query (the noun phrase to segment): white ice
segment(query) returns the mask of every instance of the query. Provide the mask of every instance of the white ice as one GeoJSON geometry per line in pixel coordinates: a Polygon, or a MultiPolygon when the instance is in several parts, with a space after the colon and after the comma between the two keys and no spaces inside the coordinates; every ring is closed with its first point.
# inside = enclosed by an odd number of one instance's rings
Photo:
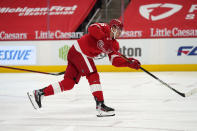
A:
{"type": "MultiPolygon", "coordinates": [[[[38,111],[34,110],[27,97],[26,93],[35,89],[43,88],[51,83],[62,80],[62,76],[50,76],[42,74],[28,73],[0,73],[0,131],[197,131],[197,94],[186,98],[181,97],[154,79],[150,76],[143,72],[128,72],[126,73],[100,73],[100,77],[102,85],[106,105],[113,107],[116,111],[116,116],[101,118],[96,117],[95,103],[90,91],[88,83],[86,79],[82,78],[79,84],[75,86],[72,90],[53,96],[45,97],[43,101],[43,109],[38,111]]],[[[197,88],[197,72],[151,72],[162,80],[181,92],[186,92],[194,88],[197,88]]]]}

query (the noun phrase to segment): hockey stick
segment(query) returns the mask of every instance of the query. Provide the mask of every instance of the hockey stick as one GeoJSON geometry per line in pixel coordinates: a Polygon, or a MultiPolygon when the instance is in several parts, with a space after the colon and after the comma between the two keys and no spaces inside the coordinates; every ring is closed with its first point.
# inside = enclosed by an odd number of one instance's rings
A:
{"type": "Polygon", "coordinates": [[[10,69],[23,71],[37,73],[44,74],[57,76],[61,75],[65,73],[65,71],[63,72],[55,73],[51,73],[45,72],[37,71],[26,69],[18,68],[7,66],[0,66],[0,68],[5,68],[10,69]]]}
{"type": "Polygon", "coordinates": [[[155,79],[159,81],[161,83],[166,86],[170,89],[172,90],[183,97],[187,97],[186,96],[185,94],[180,92],[173,88],[169,85],[161,80],[157,77],[143,68],[141,67],[139,68],[151,76],[155,79]]]}
{"type": "Polygon", "coordinates": [[[151,76],[155,79],[162,83],[163,85],[167,86],[167,87],[175,92],[183,97],[188,97],[196,93],[197,93],[197,88],[195,88],[191,90],[186,93],[182,93],[173,88],[169,85],[154,75],[143,68],[141,67],[139,68],[151,76]]]}
{"type": "MultiPolygon", "coordinates": [[[[195,88],[186,93],[179,92],[179,91],[173,88],[169,85],[154,75],[145,69],[141,67],[139,68],[145,72],[158,81],[170,89],[178,94],[183,97],[188,97],[196,93],[197,93],[197,88],[195,88]]],[[[126,60],[131,63],[131,62],[128,58],[121,54],[117,52],[118,55],[126,60]]]]}

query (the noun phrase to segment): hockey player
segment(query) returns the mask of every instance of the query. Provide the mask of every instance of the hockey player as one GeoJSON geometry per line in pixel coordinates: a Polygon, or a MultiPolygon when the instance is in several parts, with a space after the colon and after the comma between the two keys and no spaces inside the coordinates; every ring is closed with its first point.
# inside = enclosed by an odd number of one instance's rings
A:
{"type": "Polygon", "coordinates": [[[109,24],[105,23],[95,23],[89,26],[88,30],[88,34],[86,34],[77,41],[70,49],[67,56],[68,64],[66,71],[64,75],[64,79],[61,81],[50,85],[42,89],[34,90],[32,95],[28,93],[31,101],[35,108],[36,104],[40,108],[42,107],[41,100],[42,97],[56,94],[65,91],[71,90],[74,86],[74,85],[78,83],[81,77],[81,76],[85,76],[89,83],[90,89],[94,98],[96,102],[96,109],[98,112],[98,116],[111,116],[115,115],[113,108],[109,107],[104,104],[104,99],[100,81],[99,76],[93,58],[97,56],[101,53],[106,53],[113,66],[120,67],[128,67],[136,69],[140,69],[140,62],[133,58],[129,58],[130,62],[129,62],[124,59],[117,53],[119,50],[119,44],[116,39],[120,36],[123,26],[122,22],[117,19],[112,19],[109,24]]]}

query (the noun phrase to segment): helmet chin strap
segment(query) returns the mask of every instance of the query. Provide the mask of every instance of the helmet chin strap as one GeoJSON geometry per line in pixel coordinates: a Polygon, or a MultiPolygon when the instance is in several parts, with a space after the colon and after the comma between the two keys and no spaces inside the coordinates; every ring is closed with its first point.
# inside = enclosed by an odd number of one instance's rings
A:
{"type": "Polygon", "coordinates": [[[116,28],[114,32],[112,28],[111,27],[111,31],[113,34],[113,39],[117,38],[116,37],[117,30],[116,28]]]}

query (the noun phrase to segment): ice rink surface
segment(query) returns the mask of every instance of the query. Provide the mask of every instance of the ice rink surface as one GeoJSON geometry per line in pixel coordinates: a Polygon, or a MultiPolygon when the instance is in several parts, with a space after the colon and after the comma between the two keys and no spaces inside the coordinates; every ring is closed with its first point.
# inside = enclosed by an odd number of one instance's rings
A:
{"type": "MultiPolygon", "coordinates": [[[[36,89],[42,88],[52,83],[62,80],[63,76],[52,76],[32,73],[0,73],[0,131],[197,131],[197,93],[187,98],[181,97],[145,73],[143,72],[129,72],[127,73],[100,73],[100,77],[102,85],[106,105],[115,108],[116,112],[116,116],[112,117],[106,117],[100,118],[96,117],[95,103],[90,91],[88,83],[86,79],[82,78],[79,84],[74,87],[73,90],[69,91],[53,96],[45,97],[43,101],[43,109],[39,110],[34,110],[27,97],[26,92],[36,89]]],[[[176,89],[182,92],[186,92],[194,88],[197,88],[197,72],[153,72],[153,74],[176,89]]]]}

